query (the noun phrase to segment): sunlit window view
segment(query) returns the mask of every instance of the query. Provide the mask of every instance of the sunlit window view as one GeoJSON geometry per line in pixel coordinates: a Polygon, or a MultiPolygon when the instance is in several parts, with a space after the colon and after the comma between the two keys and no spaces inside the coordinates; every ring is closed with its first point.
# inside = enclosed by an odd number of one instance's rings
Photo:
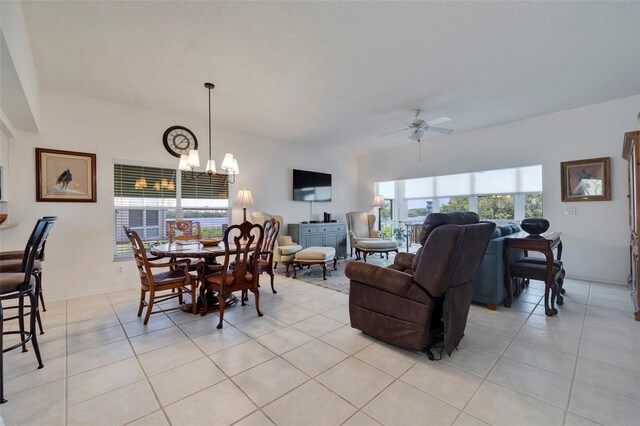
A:
{"type": "Polygon", "coordinates": [[[526,218],[543,217],[542,166],[533,166],[410,179],[394,181],[378,182],[375,189],[376,193],[384,196],[386,204],[381,210],[382,228],[383,234],[388,237],[395,235],[406,235],[409,240],[417,240],[419,226],[430,214],[438,212],[446,213],[450,212],[471,211],[477,212],[482,220],[516,222],[526,218]]]}

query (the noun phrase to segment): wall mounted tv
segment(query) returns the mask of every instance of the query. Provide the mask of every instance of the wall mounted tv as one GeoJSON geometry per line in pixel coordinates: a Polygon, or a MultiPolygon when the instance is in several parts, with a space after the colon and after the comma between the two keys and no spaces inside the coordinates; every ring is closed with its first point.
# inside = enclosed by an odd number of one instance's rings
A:
{"type": "Polygon", "coordinates": [[[331,174],[293,169],[293,201],[323,202],[329,202],[332,198],[332,178],[331,174]]]}

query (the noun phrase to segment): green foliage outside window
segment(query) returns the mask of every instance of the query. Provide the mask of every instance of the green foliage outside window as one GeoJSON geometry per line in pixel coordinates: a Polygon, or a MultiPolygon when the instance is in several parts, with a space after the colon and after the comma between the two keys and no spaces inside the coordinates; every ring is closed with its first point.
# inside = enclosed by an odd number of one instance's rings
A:
{"type": "Polygon", "coordinates": [[[525,194],[525,218],[535,218],[543,217],[543,197],[542,193],[537,193],[533,194],[525,194]]]}
{"type": "Polygon", "coordinates": [[[514,197],[511,195],[494,195],[490,196],[478,196],[478,213],[481,218],[486,219],[514,219],[514,197]]]}
{"type": "Polygon", "coordinates": [[[427,209],[425,208],[411,208],[413,209],[408,209],[407,212],[408,217],[412,217],[425,216],[427,215],[427,209]]]}
{"type": "Polygon", "coordinates": [[[469,211],[469,197],[460,197],[458,198],[451,198],[448,204],[442,205],[440,207],[440,212],[444,213],[457,212],[469,211]]]}

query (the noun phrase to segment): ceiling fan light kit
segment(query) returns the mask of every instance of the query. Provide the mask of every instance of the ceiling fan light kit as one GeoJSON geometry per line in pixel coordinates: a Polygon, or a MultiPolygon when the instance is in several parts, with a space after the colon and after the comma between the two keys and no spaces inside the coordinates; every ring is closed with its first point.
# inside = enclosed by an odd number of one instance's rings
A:
{"type": "Polygon", "coordinates": [[[424,135],[425,131],[432,131],[443,134],[451,134],[454,130],[440,127],[434,127],[433,125],[452,121],[452,119],[448,117],[443,117],[425,122],[425,120],[418,118],[422,111],[419,109],[414,109],[412,113],[413,115],[413,121],[410,123],[405,123],[408,127],[385,134],[380,136],[384,136],[395,133],[409,130],[410,132],[408,139],[419,142],[418,143],[419,164],[422,164],[421,159],[421,140],[424,135]]]}

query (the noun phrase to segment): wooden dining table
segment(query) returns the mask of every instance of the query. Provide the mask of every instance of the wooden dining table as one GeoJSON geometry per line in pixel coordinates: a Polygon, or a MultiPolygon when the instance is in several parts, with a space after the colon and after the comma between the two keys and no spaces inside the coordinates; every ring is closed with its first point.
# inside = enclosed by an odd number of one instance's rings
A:
{"type": "MultiPolygon", "coordinates": [[[[200,285],[206,287],[204,281],[209,265],[218,265],[216,258],[225,255],[225,248],[223,244],[215,245],[204,245],[197,241],[182,241],[165,244],[161,244],[153,247],[149,250],[152,255],[159,257],[165,257],[177,259],[203,259],[198,268],[198,278],[200,285]]],[[[219,304],[217,296],[215,292],[207,289],[206,296],[207,308],[207,312],[211,312],[219,310],[219,304]]],[[[225,307],[235,304],[238,300],[235,295],[230,294],[225,303],[225,307]]],[[[202,308],[205,305],[198,299],[198,311],[203,315],[207,314],[202,308]]],[[[186,312],[192,312],[192,306],[188,304],[184,304],[181,309],[186,312]]],[[[235,253],[235,245],[230,244],[230,252],[235,253]]]]}

